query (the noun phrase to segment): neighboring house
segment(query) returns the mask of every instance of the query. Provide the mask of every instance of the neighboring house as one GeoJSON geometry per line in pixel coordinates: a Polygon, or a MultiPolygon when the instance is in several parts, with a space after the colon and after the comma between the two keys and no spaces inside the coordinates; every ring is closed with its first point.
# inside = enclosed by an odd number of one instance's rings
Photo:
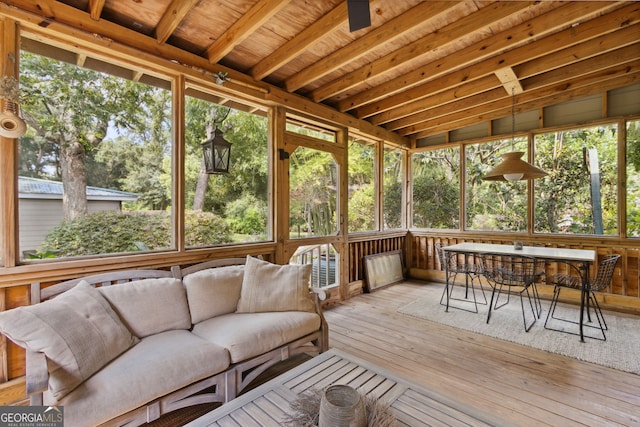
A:
{"type": "MultiPolygon", "coordinates": [[[[49,232],[63,221],[63,206],[62,201],[63,189],[62,182],[19,176],[18,180],[19,192],[19,208],[20,248],[21,252],[37,250],[49,232]]],[[[138,194],[115,190],[88,186],[87,190],[88,208],[89,213],[108,210],[121,210],[123,201],[135,201],[139,196],[138,194]]]]}

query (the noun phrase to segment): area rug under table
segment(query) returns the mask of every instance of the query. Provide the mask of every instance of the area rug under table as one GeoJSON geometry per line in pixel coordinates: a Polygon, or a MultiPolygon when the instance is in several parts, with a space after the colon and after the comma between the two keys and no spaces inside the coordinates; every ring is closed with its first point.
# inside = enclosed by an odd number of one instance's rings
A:
{"type": "MultiPolygon", "coordinates": [[[[511,295],[510,303],[492,312],[490,323],[486,323],[488,305],[479,305],[479,314],[453,308],[446,312],[440,301],[444,285],[425,285],[423,297],[396,310],[400,313],[469,331],[509,341],[613,368],[640,375],[640,358],[638,354],[640,339],[640,316],[604,311],[604,315],[608,326],[605,342],[585,337],[585,342],[581,342],[578,336],[545,329],[544,324],[550,301],[542,301],[542,315],[528,333],[524,331],[521,306],[518,296],[511,295]]],[[[563,317],[578,316],[579,306],[559,304],[555,314],[563,317]]],[[[553,321],[553,327],[574,328],[577,333],[577,325],[571,325],[564,322],[553,321]]],[[[585,334],[597,335],[600,331],[585,328],[585,334]]],[[[454,300],[451,304],[466,304],[470,304],[454,300]]],[[[491,294],[489,290],[486,294],[488,300],[491,294]]],[[[591,316],[595,323],[595,316],[591,316]]]]}

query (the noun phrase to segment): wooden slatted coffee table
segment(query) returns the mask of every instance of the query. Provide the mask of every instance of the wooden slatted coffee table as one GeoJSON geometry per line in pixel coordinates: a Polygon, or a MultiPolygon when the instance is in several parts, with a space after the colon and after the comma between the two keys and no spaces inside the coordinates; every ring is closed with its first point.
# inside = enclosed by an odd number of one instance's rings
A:
{"type": "Polygon", "coordinates": [[[489,414],[464,405],[454,400],[429,391],[381,368],[337,349],[332,349],[302,364],[191,422],[188,427],[215,426],[239,426],[243,427],[258,426],[282,426],[286,414],[290,412],[290,403],[296,399],[299,394],[311,389],[323,389],[332,384],[346,384],[368,394],[372,394],[389,403],[401,425],[417,426],[446,425],[498,426],[506,423],[489,414]]]}

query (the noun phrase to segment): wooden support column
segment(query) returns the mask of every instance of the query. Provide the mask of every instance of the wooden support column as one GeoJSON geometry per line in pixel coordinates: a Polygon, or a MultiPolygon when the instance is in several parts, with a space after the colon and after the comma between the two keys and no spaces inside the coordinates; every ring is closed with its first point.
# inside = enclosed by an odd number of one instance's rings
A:
{"type": "MultiPolygon", "coordinates": [[[[18,230],[17,207],[18,198],[17,179],[16,175],[18,158],[18,139],[0,137],[0,187],[2,191],[0,195],[0,224],[2,231],[0,235],[0,248],[1,265],[5,267],[14,267],[19,259],[17,254],[18,242],[18,230]]],[[[0,68],[6,76],[18,76],[18,26],[15,20],[5,19],[0,22],[2,39],[0,43],[0,68]]],[[[4,100],[0,106],[4,109],[4,100]]]]}
{"type": "Polygon", "coordinates": [[[273,197],[269,198],[273,202],[272,211],[274,238],[276,242],[276,252],[274,262],[281,264],[288,263],[289,259],[285,255],[285,242],[288,238],[289,226],[289,161],[288,156],[279,154],[285,152],[284,137],[286,126],[286,113],[284,108],[280,107],[276,107],[270,110],[269,135],[270,141],[269,164],[273,166],[270,175],[273,197]]]}

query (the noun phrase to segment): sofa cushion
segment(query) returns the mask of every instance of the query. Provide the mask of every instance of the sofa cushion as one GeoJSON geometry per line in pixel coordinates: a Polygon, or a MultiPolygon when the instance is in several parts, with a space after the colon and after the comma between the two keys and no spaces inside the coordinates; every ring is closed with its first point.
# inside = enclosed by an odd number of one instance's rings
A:
{"type": "Polygon", "coordinates": [[[197,323],[212,317],[235,312],[240,295],[243,279],[244,265],[234,265],[207,269],[183,276],[183,282],[186,289],[192,323],[197,323]]]}
{"type": "Polygon", "coordinates": [[[309,282],[312,266],[308,264],[302,265],[277,265],[247,255],[240,298],[237,309],[237,313],[250,313],[284,311],[314,311],[314,306],[309,294],[309,282]]]}
{"type": "Polygon", "coordinates": [[[57,401],[51,400],[51,396],[45,395],[45,405],[55,404],[64,406],[65,427],[98,425],[116,416],[139,407],[162,396],[227,369],[229,365],[229,356],[226,350],[212,343],[206,341],[185,330],[173,330],[144,338],[135,346],[117,358],[61,400],[57,401]]]}
{"type": "Polygon", "coordinates": [[[185,291],[181,281],[174,278],[156,278],[133,281],[126,283],[98,288],[127,326],[137,337],[141,338],[169,330],[190,329],[191,325],[190,315],[185,291]]]}
{"type": "Polygon", "coordinates": [[[320,316],[315,313],[295,311],[297,312],[245,313],[233,313],[212,318],[195,325],[193,329],[193,333],[209,341],[224,347],[229,351],[232,363],[236,363],[264,353],[309,334],[318,331],[320,327],[320,316]]]}
{"type": "Polygon", "coordinates": [[[32,351],[43,352],[48,359],[49,389],[58,400],[66,395],[113,359],[138,342],[137,338],[129,331],[102,295],[88,283],[81,281],[78,285],[55,298],[35,305],[20,307],[0,313],[0,331],[19,345],[32,351]]]}

